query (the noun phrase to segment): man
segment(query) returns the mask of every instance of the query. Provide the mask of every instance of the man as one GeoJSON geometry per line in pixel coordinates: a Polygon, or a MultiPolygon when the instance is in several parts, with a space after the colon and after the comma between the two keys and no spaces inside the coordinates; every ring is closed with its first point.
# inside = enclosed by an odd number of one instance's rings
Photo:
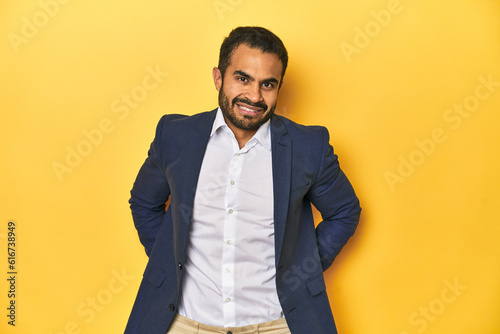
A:
{"type": "Polygon", "coordinates": [[[218,67],[213,69],[213,79],[219,94],[219,108],[193,116],[167,115],[161,119],[146,160],[139,173],[132,189],[130,202],[135,225],[149,260],[125,333],[147,334],[182,333],[254,333],[333,334],[336,330],[326,291],[323,273],[355,231],[361,209],[352,187],[340,168],[324,127],[306,127],[274,114],[288,59],[287,51],[279,38],[268,30],[258,27],[238,27],[222,43],[218,67]],[[311,203],[322,213],[323,221],[315,229],[311,207],[311,203]],[[165,213],[165,204],[169,198],[170,203],[165,213]]]}

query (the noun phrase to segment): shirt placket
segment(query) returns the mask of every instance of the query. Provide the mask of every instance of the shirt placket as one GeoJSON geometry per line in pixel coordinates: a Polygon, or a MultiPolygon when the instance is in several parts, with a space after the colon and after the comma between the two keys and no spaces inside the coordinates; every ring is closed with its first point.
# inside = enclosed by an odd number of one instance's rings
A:
{"type": "Polygon", "coordinates": [[[225,215],[223,233],[222,273],[222,289],[224,326],[233,326],[236,322],[236,304],[237,302],[235,294],[235,256],[237,244],[236,239],[236,225],[238,213],[237,207],[239,197],[237,184],[241,177],[243,154],[237,146],[233,146],[233,155],[230,162],[227,181],[225,197],[225,215]]]}

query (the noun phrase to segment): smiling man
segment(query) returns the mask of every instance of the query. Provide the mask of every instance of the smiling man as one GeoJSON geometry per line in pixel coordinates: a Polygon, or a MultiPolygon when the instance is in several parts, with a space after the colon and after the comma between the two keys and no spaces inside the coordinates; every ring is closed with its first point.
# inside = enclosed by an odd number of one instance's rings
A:
{"type": "Polygon", "coordinates": [[[219,108],[192,116],[165,115],[158,125],[155,138],[133,186],[130,201],[134,223],[149,260],[125,333],[157,334],[206,333],[331,334],[337,332],[328,300],[323,274],[355,231],[360,212],[359,202],[330,145],[328,132],[325,127],[300,125],[274,114],[279,92],[287,66],[288,54],[281,40],[269,30],[259,27],[240,27],[233,30],[221,45],[218,67],[213,69],[214,84],[219,93],[219,108]],[[311,203],[322,213],[323,221],[315,228],[311,203]]]}
{"type": "MultiPolygon", "coordinates": [[[[219,104],[227,124],[236,137],[241,148],[252,137],[260,126],[268,121],[274,113],[276,106],[279,88],[281,83],[284,66],[276,54],[272,53],[266,53],[257,48],[253,48],[245,44],[241,44],[232,51],[231,61],[224,70],[224,65],[220,66],[225,73],[221,73],[221,68],[213,68],[213,76],[216,88],[219,92],[219,104]]],[[[285,49],[283,57],[287,54],[285,49]]]]}

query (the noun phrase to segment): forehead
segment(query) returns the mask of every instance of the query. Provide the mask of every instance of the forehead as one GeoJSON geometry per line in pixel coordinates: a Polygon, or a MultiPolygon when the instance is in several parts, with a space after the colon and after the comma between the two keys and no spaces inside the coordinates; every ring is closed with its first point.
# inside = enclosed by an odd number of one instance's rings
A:
{"type": "Polygon", "coordinates": [[[226,70],[228,74],[232,75],[236,71],[243,71],[257,78],[269,78],[273,77],[279,80],[281,79],[282,63],[276,54],[270,53],[263,53],[259,48],[252,48],[245,44],[240,44],[233,52],[231,56],[229,65],[226,70]]]}

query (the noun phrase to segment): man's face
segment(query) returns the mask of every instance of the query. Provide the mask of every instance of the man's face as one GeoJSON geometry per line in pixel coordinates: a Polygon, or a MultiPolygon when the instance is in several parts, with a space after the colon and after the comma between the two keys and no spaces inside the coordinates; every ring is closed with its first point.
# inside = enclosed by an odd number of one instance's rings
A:
{"type": "Polygon", "coordinates": [[[259,126],[266,122],[275,111],[279,89],[282,69],[282,63],[275,54],[263,53],[260,49],[252,48],[242,43],[235,49],[223,79],[218,68],[214,68],[213,75],[216,88],[219,92],[219,104],[228,125],[234,131],[243,131],[251,134],[255,133],[259,126]]]}

